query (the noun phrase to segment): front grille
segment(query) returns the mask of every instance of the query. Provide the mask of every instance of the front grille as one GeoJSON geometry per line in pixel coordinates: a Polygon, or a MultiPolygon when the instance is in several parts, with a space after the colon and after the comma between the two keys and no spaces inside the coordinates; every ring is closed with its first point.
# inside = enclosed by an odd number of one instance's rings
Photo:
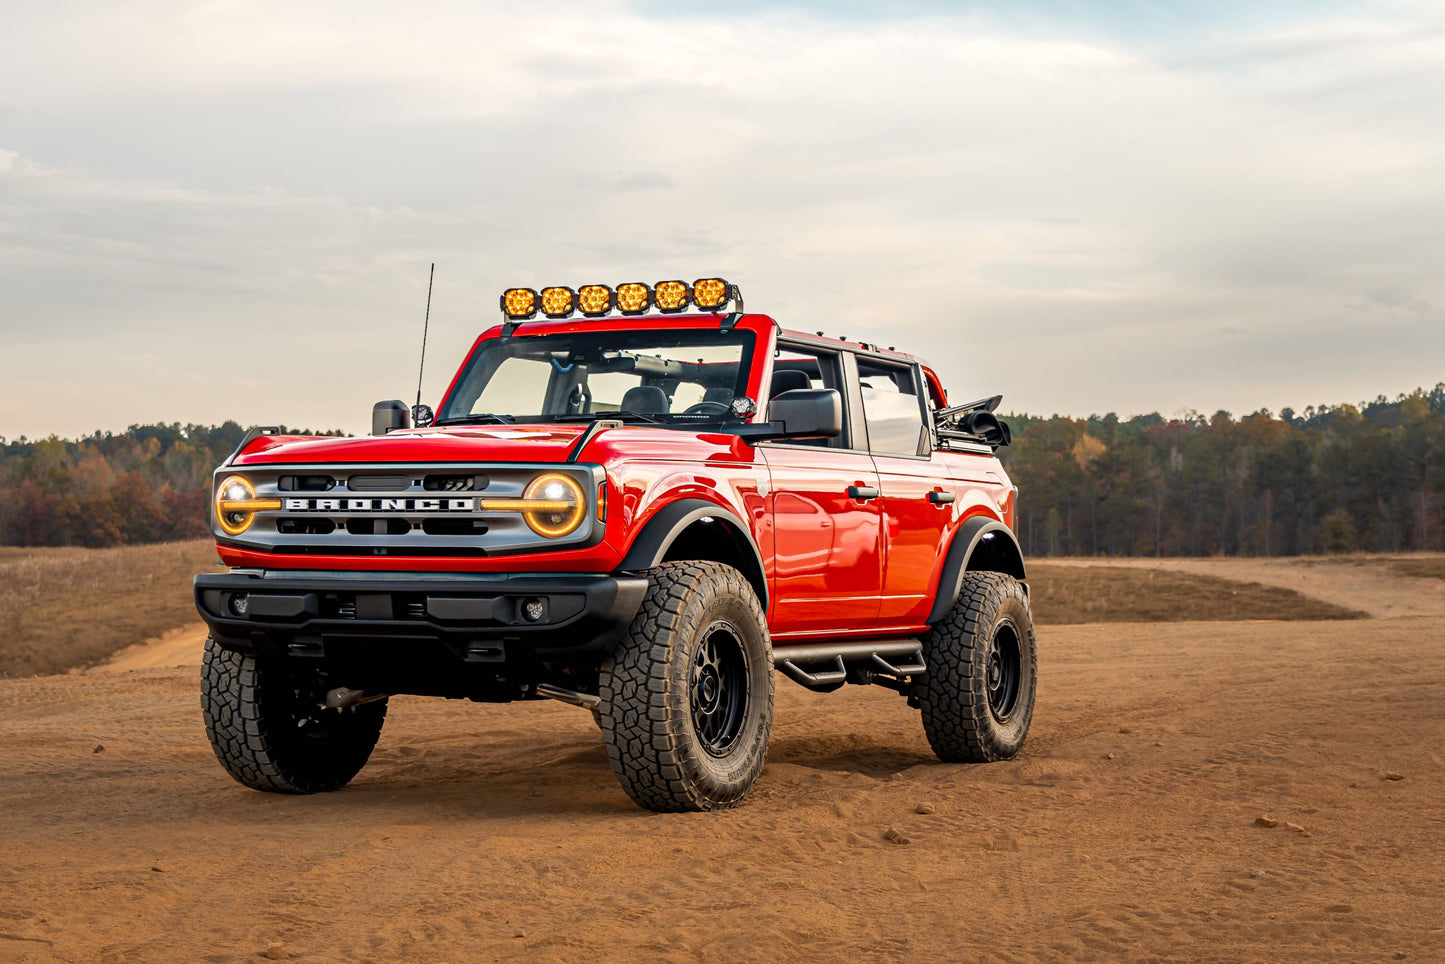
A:
{"type": "Polygon", "coordinates": [[[423,488],[428,491],[447,491],[451,492],[470,491],[478,491],[487,487],[490,480],[484,475],[450,475],[432,474],[424,477],[423,488]]]}
{"type": "Polygon", "coordinates": [[[329,491],[336,486],[337,480],[329,475],[282,475],[277,480],[277,490],[284,492],[320,492],[329,491]]]}
{"type": "Polygon", "coordinates": [[[280,519],[277,523],[277,531],[283,534],[294,535],[327,535],[333,533],[337,525],[329,519],[304,519],[280,519]]]}
{"type": "Polygon", "coordinates": [[[259,499],[276,498],[282,507],[258,512],[250,528],[238,538],[222,540],[267,552],[296,555],[400,556],[474,556],[571,548],[601,538],[595,495],[604,479],[600,466],[563,463],[438,463],[402,466],[370,463],[315,466],[234,466],[226,473],[243,473],[252,483],[259,499]],[[559,472],[572,476],[589,497],[588,519],[570,536],[555,541],[533,531],[516,510],[486,507],[486,500],[519,500],[539,475],[559,472]]]}
{"type": "Polygon", "coordinates": [[[424,520],[421,525],[423,532],[428,535],[447,536],[482,535],[489,531],[486,523],[478,519],[453,518],[429,518],[424,520]]]}
{"type": "Polygon", "coordinates": [[[410,532],[414,527],[412,523],[404,519],[390,518],[351,518],[346,521],[345,526],[348,533],[354,535],[404,535],[410,532]]]}
{"type": "Polygon", "coordinates": [[[347,488],[352,491],[361,492],[386,492],[403,491],[410,487],[411,481],[410,476],[396,475],[353,475],[347,479],[347,488]]]}

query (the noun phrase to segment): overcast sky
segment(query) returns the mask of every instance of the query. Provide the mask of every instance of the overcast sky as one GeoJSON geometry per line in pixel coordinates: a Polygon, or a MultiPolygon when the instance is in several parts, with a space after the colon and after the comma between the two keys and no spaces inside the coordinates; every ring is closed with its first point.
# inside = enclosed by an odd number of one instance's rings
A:
{"type": "Polygon", "coordinates": [[[0,7],[0,437],[70,435],[152,421],[274,423],[366,430],[373,401],[414,393],[428,262],[437,263],[425,397],[434,403],[476,333],[495,322],[502,287],[722,275],[740,284],[748,306],[793,327],[895,345],[932,360],[956,400],[1002,391],[1006,410],[1073,414],[1275,409],[1393,395],[1445,377],[1445,4],[1421,3],[1148,3],[624,2],[370,4],[358,2],[52,3],[0,7]]]}

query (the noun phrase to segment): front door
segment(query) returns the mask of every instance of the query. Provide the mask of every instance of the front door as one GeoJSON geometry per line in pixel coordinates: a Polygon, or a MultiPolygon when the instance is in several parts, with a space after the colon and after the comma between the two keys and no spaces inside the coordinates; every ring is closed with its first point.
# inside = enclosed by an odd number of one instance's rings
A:
{"type": "MultiPolygon", "coordinates": [[[[853,434],[846,425],[843,435],[835,439],[766,443],[757,447],[769,466],[772,490],[768,498],[775,534],[772,634],[826,635],[871,627],[877,618],[883,576],[878,474],[869,453],[851,449],[853,434]]],[[[770,397],[794,388],[830,388],[845,396],[839,355],[824,350],[782,343],[774,365],[770,397]]],[[[845,403],[845,424],[852,416],[845,403]]]]}

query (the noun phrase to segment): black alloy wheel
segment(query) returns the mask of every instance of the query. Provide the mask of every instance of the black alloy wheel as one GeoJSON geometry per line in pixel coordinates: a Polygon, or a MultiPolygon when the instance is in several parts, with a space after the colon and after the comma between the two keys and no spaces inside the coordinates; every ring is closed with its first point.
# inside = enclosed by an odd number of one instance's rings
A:
{"type": "Polygon", "coordinates": [[[725,621],[718,621],[707,627],[700,640],[694,658],[691,689],[692,719],[694,730],[703,748],[713,756],[722,757],[732,747],[743,727],[749,694],[748,661],[737,628],[725,621]]]}
{"type": "Polygon", "coordinates": [[[995,626],[986,656],[985,677],[989,709],[995,720],[1001,723],[1007,722],[1017,705],[1022,671],[1018,629],[1011,620],[1005,618],[995,626]]]}

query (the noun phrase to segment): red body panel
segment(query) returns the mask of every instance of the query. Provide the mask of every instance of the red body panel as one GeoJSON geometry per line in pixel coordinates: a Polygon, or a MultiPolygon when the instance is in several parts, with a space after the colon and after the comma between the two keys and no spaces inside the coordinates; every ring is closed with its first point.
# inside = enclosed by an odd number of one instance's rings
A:
{"type": "Polygon", "coordinates": [[[880,514],[876,502],[864,502],[848,497],[849,486],[878,486],[873,460],[867,453],[845,453],[807,446],[761,446],[770,471],[772,491],[767,502],[776,532],[774,539],[772,629],[778,635],[836,634],[839,627],[869,627],[877,620],[883,571],[880,514]]]}
{"type": "MultiPolygon", "coordinates": [[[[998,461],[988,455],[941,451],[928,458],[904,458],[785,444],[749,445],[736,435],[630,425],[595,433],[575,461],[603,466],[609,487],[604,535],[598,544],[584,548],[494,556],[279,555],[219,544],[221,559],[230,566],[274,569],[467,572],[613,572],[650,518],[677,499],[702,499],[724,508],[745,522],[762,558],[770,591],[769,624],[779,642],[921,633],[953,535],[965,520],[981,514],[1012,525],[1012,488],[998,461]],[[849,486],[879,487],[882,496],[870,502],[849,498],[849,486]],[[953,504],[934,505],[927,495],[934,491],[953,493],[953,504]]],[[[340,463],[418,464],[507,462],[550,463],[568,460],[586,426],[521,424],[413,429],[379,437],[347,438],[263,437],[252,442],[230,467],[340,463]]],[[[717,328],[719,315],[528,322],[517,333],[647,327],[717,328]]],[[[744,315],[737,325],[754,333],[756,341],[747,395],[763,400],[779,328],[764,315],[744,315]]],[[[924,367],[925,384],[935,406],[946,404],[942,387],[933,371],[924,367]]],[[[806,336],[816,342],[857,350],[858,345],[806,336]]],[[[478,344],[501,333],[495,327],[478,338],[478,344]]],[[[916,362],[911,356],[888,352],[887,357],[916,362]]],[[[454,392],[463,364],[446,393],[454,392]]]]}

